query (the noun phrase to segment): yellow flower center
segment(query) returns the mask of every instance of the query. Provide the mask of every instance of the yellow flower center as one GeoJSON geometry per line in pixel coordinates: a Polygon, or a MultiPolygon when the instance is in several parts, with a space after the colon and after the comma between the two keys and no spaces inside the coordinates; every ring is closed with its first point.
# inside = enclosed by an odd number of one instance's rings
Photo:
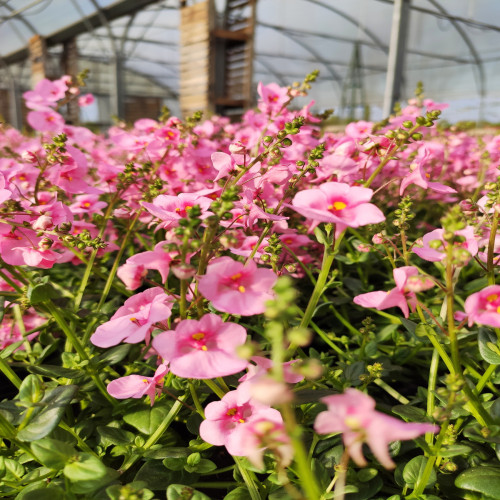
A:
{"type": "Polygon", "coordinates": [[[339,211],[345,209],[347,205],[344,202],[340,201],[335,201],[334,203],[328,206],[328,209],[331,210],[339,211]]]}
{"type": "Polygon", "coordinates": [[[242,285],[241,284],[238,288],[238,290],[240,293],[244,293],[246,291],[244,286],[242,285]]]}
{"type": "Polygon", "coordinates": [[[236,414],[237,410],[236,408],[232,408],[228,410],[226,414],[228,416],[234,416],[236,414]]]}
{"type": "Polygon", "coordinates": [[[487,302],[491,303],[498,299],[498,294],[494,293],[495,294],[491,294],[486,297],[487,302]]]}

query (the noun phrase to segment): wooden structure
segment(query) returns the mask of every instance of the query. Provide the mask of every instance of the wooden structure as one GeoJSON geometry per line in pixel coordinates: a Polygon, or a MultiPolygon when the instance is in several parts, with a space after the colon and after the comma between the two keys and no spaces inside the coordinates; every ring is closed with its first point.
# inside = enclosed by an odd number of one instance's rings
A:
{"type": "Polygon", "coordinates": [[[35,35],[29,39],[29,53],[31,65],[31,83],[33,87],[41,80],[47,77],[48,67],[48,59],[46,42],[43,36],[35,35]]]}
{"type": "Polygon", "coordinates": [[[226,0],[226,7],[223,18],[217,21],[215,11],[214,0],[204,0],[193,5],[181,8],[180,41],[181,68],[180,75],[180,105],[183,116],[189,115],[198,110],[230,116],[239,116],[253,104],[252,82],[253,72],[254,38],[256,0],[226,0]]]}
{"type": "Polygon", "coordinates": [[[212,39],[212,32],[215,27],[215,11],[214,0],[207,0],[189,6],[181,8],[180,33],[180,101],[181,112],[185,117],[196,111],[203,111],[214,112],[213,100],[214,64],[215,60],[212,39]]]}

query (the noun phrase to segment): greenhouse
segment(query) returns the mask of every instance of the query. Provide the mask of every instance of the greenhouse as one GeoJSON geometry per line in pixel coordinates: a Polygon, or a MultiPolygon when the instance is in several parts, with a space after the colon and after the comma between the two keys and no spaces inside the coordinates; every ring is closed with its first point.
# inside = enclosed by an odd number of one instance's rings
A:
{"type": "Polygon", "coordinates": [[[500,500],[500,54],[500,2],[485,0],[0,0],[0,487],[0,497],[21,500],[500,500]]]}

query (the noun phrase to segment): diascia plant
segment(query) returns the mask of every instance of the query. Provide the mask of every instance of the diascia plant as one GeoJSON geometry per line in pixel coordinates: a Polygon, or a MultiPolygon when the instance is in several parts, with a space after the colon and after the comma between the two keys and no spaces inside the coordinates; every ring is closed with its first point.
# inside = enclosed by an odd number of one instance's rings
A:
{"type": "Polygon", "coordinates": [[[421,89],[408,105],[381,123],[349,123],[342,134],[322,130],[321,119],[297,104],[317,77],[315,72],[290,88],[259,84],[259,105],[234,124],[221,116],[203,120],[199,113],[183,121],[164,113],[160,120],[142,119],[131,125],[119,124],[100,134],[65,123],[60,109],[72,98],[85,105],[91,102],[70,77],[42,82],[25,95],[30,135],[2,125],[0,136],[0,285],[2,401],[0,405],[0,497],[20,499],[226,499],[489,499],[500,498],[500,404],[497,367],[500,363],[500,286],[497,282],[500,247],[498,224],[500,201],[500,136],[474,135],[436,123],[443,106],[423,98],[421,89]]]}

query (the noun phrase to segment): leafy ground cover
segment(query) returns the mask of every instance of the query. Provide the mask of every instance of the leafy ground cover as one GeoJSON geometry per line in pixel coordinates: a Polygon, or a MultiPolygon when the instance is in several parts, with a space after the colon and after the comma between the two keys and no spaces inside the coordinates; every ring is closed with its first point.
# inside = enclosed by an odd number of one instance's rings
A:
{"type": "Polygon", "coordinates": [[[2,401],[0,405],[0,497],[22,499],[228,499],[500,499],[500,374],[500,287],[497,283],[500,238],[497,234],[500,209],[500,136],[474,136],[438,125],[441,106],[418,95],[383,123],[351,122],[342,133],[323,133],[309,106],[293,111],[294,98],[306,95],[317,74],[312,74],[288,88],[259,85],[259,105],[237,122],[197,114],[183,122],[167,113],[158,120],[142,119],[129,126],[119,123],[102,135],[65,123],[59,111],[71,99],[91,103],[70,78],[42,82],[25,95],[31,134],[3,126],[0,135],[0,272],[2,401]]]}

